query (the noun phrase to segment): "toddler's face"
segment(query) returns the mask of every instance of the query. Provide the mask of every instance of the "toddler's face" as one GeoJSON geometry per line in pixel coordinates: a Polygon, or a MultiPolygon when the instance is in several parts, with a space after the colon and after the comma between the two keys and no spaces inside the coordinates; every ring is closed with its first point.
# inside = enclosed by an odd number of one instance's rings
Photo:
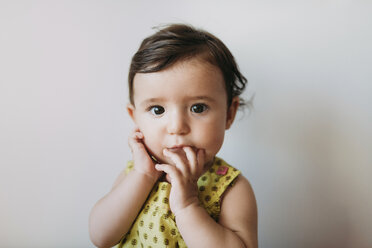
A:
{"type": "Polygon", "coordinates": [[[228,111],[226,91],[223,77],[220,70],[216,67],[196,59],[193,59],[177,63],[168,69],[152,73],[136,73],[133,84],[134,105],[128,105],[128,112],[144,136],[144,142],[150,154],[163,163],[174,164],[168,158],[163,155],[163,149],[168,148],[176,152],[181,150],[182,146],[189,146],[195,149],[205,149],[206,162],[211,162],[221,147],[224,139],[225,130],[229,128],[234,118],[239,101],[237,97],[233,99],[233,103],[228,111]]]}

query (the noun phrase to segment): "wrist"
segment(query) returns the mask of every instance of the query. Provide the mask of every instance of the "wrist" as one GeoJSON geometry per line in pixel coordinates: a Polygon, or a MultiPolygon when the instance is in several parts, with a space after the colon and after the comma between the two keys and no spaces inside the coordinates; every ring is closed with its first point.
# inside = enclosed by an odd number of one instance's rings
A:
{"type": "Polygon", "coordinates": [[[198,197],[192,197],[194,198],[190,200],[190,203],[189,203],[184,207],[175,211],[174,210],[174,215],[176,219],[178,218],[182,218],[183,216],[187,216],[193,211],[198,210],[196,209],[200,208],[200,203],[198,197]]]}
{"type": "Polygon", "coordinates": [[[134,167],[132,172],[138,176],[142,177],[144,182],[145,181],[146,181],[152,184],[153,184],[159,179],[159,175],[155,175],[150,173],[147,173],[143,171],[139,170],[134,167]]]}

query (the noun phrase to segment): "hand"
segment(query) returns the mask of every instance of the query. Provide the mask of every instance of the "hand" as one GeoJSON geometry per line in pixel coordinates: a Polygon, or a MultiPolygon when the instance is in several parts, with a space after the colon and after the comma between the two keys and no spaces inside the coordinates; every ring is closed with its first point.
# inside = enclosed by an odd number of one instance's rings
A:
{"type": "Polygon", "coordinates": [[[140,173],[144,174],[154,179],[156,182],[162,174],[162,173],[155,169],[155,164],[148,153],[143,142],[144,137],[141,131],[137,128],[135,128],[131,136],[129,137],[128,142],[132,153],[134,164],[134,170],[135,170],[140,173]]]}
{"type": "Polygon", "coordinates": [[[175,165],[163,164],[157,164],[155,168],[159,171],[165,172],[167,174],[167,178],[172,185],[169,202],[170,203],[170,207],[175,216],[182,210],[193,204],[199,204],[197,181],[203,172],[203,169],[205,161],[205,152],[202,148],[195,151],[190,147],[184,147],[178,152],[171,151],[168,149],[164,149],[163,154],[174,162],[175,165]]]}

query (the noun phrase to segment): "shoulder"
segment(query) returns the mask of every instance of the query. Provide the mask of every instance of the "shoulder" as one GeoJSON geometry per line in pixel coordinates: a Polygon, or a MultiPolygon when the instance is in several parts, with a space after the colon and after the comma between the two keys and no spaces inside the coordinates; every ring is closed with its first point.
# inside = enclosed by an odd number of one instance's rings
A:
{"type": "Polygon", "coordinates": [[[219,219],[218,223],[229,229],[239,236],[246,245],[248,247],[257,247],[257,208],[255,196],[252,188],[248,180],[244,176],[240,175],[235,179],[234,185],[226,190],[221,200],[221,210],[219,219]]]}

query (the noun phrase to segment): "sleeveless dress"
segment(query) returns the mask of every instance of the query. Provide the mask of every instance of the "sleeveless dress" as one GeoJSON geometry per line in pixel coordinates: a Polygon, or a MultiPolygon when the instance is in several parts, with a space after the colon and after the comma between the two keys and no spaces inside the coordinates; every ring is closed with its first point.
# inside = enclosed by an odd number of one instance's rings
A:
{"type": "MultiPolygon", "coordinates": [[[[117,248],[136,247],[152,248],[163,247],[187,247],[177,228],[174,216],[170,209],[169,202],[169,197],[171,186],[168,182],[157,182],[154,186],[129,232],[125,235],[117,246],[117,248]]],[[[235,179],[241,172],[228,164],[222,159],[215,157],[214,163],[207,172],[204,173],[198,180],[199,199],[201,204],[212,218],[217,222],[220,214],[220,199],[222,195],[229,186],[232,186],[235,179]]],[[[128,173],[133,169],[133,162],[129,161],[125,172],[128,173]]]]}

